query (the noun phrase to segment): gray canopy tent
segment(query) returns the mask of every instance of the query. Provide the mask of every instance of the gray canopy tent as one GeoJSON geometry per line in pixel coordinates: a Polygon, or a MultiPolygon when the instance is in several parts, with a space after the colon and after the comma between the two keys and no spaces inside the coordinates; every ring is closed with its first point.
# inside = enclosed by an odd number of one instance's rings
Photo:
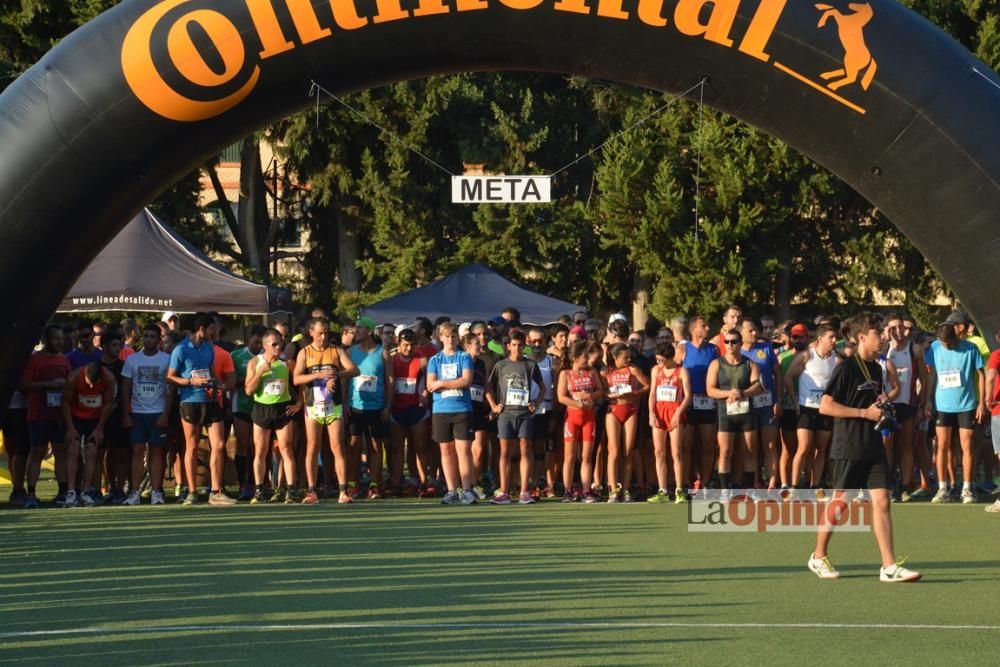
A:
{"type": "Polygon", "coordinates": [[[496,316],[506,307],[515,307],[520,311],[522,323],[545,324],[553,322],[561,315],[587,310],[581,306],[546,296],[521,286],[505,278],[492,269],[481,264],[472,264],[428,285],[395,296],[364,308],[361,314],[381,323],[410,323],[415,317],[424,316],[433,319],[446,315],[456,322],[479,320],[487,320],[496,316]]]}
{"type": "Polygon", "coordinates": [[[230,314],[264,314],[291,310],[291,294],[287,289],[258,284],[239,277],[210,259],[145,208],[124,227],[91,263],[61,302],[57,312],[92,312],[107,311],[152,312],[163,311],[186,312],[211,311],[230,314]]]}

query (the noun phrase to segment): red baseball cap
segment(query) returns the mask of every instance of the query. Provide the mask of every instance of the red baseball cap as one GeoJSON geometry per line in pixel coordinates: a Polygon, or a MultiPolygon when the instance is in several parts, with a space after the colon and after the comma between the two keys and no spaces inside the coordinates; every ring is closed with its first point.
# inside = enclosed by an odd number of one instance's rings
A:
{"type": "Polygon", "coordinates": [[[790,336],[799,336],[806,337],[810,334],[806,326],[800,323],[792,326],[790,330],[790,336]]]}

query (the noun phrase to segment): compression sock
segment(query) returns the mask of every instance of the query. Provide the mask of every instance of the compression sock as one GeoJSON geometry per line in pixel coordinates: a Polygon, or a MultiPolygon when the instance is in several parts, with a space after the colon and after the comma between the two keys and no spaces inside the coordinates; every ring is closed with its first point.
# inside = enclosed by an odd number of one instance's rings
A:
{"type": "Polygon", "coordinates": [[[240,488],[244,488],[249,482],[248,476],[249,460],[247,456],[243,455],[236,455],[234,461],[240,488]]]}
{"type": "Polygon", "coordinates": [[[725,472],[721,472],[717,475],[719,476],[720,486],[723,489],[730,489],[730,473],[725,472]]]}

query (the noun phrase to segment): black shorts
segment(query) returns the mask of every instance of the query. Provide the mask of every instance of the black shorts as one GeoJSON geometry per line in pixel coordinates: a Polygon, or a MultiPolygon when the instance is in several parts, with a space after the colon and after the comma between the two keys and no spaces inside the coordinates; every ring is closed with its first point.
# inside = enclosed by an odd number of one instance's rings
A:
{"type": "Polygon", "coordinates": [[[74,416],[72,419],[74,428],[80,436],[82,436],[87,442],[93,442],[93,435],[99,421],[98,419],[84,419],[74,416]]]}
{"type": "Polygon", "coordinates": [[[116,413],[112,413],[109,417],[104,428],[104,438],[100,446],[103,448],[118,449],[131,449],[131,441],[128,430],[121,426],[120,415],[116,413]]]}
{"type": "Polygon", "coordinates": [[[25,409],[8,410],[4,418],[2,431],[5,449],[15,456],[27,456],[30,451],[31,444],[25,409]]]}
{"type": "Polygon", "coordinates": [[[752,412],[742,415],[736,415],[718,414],[718,432],[723,433],[730,433],[751,432],[755,430],[755,420],[752,412]]]}
{"type": "Polygon", "coordinates": [[[687,421],[688,425],[705,425],[710,424],[715,425],[718,421],[718,413],[716,409],[702,410],[696,410],[692,408],[687,411],[687,421]]]}
{"type": "Polygon", "coordinates": [[[896,419],[900,423],[904,423],[914,419],[916,412],[916,407],[910,404],[898,403],[893,404],[896,419]]]}
{"type": "Polygon", "coordinates": [[[471,441],[474,435],[471,428],[471,419],[472,415],[469,411],[460,413],[433,413],[432,418],[432,439],[438,443],[448,443],[456,440],[471,441]]]}
{"type": "Polygon", "coordinates": [[[366,435],[373,439],[384,440],[388,435],[388,423],[382,420],[382,410],[357,410],[352,408],[350,412],[349,421],[349,429],[351,437],[360,437],[366,435]]]}
{"type": "Polygon", "coordinates": [[[883,454],[882,459],[871,461],[864,461],[845,459],[831,459],[829,477],[834,490],[853,489],[890,489],[889,483],[888,464],[883,454]]]}
{"type": "Polygon", "coordinates": [[[965,411],[966,412],[952,413],[939,411],[935,422],[937,426],[948,427],[970,430],[975,429],[975,410],[965,411]]]}
{"type": "Polygon", "coordinates": [[[482,431],[485,432],[489,430],[492,424],[493,432],[496,432],[496,423],[490,419],[490,411],[487,406],[473,403],[473,410],[471,414],[471,427],[474,433],[482,431]]]}
{"type": "Polygon", "coordinates": [[[411,428],[424,420],[428,417],[428,413],[427,409],[418,405],[411,405],[397,412],[391,414],[391,422],[403,428],[411,428]]]}
{"type": "Polygon", "coordinates": [[[794,431],[797,429],[798,417],[794,409],[783,405],[783,412],[779,424],[781,430],[794,431]]]}
{"type": "Polygon", "coordinates": [[[274,404],[254,403],[251,414],[251,418],[255,426],[267,430],[282,430],[290,423],[291,419],[287,413],[287,409],[291,402],[285,402],[274,404]]]}
{"type": "Polygon", "coordinates": [[[41,420],[27,422],[30,444],[30,448],[42,448],[46,447],[51,443],[63,443],[65,439],[65,426],[61,420],[41,420]]]}
{"type": "Polygon", "coordinates": [[[252,415],[247,413],[241,412],[233,412],[232,414],[234,421],[247,422],[252,422],[252,415]]]}
{"type": "Polygon", "coordinates": [[[221,408],[216,401],[200,402],[189,402],[181,403],[180,408],[180,416],[183,421],[193,425],[202,426],[207,426],[224,420],[221,408]]]}
{"type": "Polygon", "coordinates": [[[832,431],[833,423],[833,418],[820,413],[818,408],[813,408],[800,405],[796,428],[800,429],[814,431],[832,431]]]}

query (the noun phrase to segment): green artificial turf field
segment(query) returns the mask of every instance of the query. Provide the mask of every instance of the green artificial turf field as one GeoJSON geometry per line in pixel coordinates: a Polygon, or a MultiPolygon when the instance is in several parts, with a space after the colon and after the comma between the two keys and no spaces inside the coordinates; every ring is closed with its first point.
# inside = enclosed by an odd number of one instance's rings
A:
{"type": "Polygon", "coordinates": [[[346,506],[130,507],[0,511],[3,536],[0,581],[0,662],[8,664],[293,664],[297,663],[405,665],[454,664],[662,665],[667,664],[901,664],[978,659],[992,664],[1000,651],[1000,624],[995,613],[1000,577],[1000,518],[976,506],[894,506],[898,552],[925,575],[924,581],[906,586],[879,583],[877,553],[870,533],[835,535],[831,556],[843,576],[839,581],[821,581],[804,568],[814,537],[809,534],[700,534],[687,532],[685,509],[670,505],[564,505],[549,500],[530,507],[444,507],[429,501],[375,501],[346,506]]]}

